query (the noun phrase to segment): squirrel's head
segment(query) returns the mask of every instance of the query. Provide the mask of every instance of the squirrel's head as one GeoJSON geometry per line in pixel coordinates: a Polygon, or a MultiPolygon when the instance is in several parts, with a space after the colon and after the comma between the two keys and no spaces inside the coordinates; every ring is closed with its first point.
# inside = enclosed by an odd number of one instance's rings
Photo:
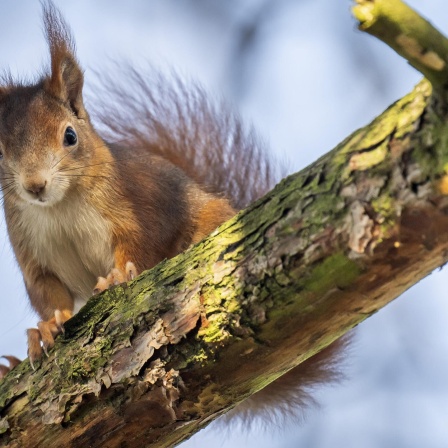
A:
{"type": "Polygon", "coordinates": [[[99,140],[90,123],[89,117],[84,107],[82,98],[83,74],[77,62],[69,29],[64,20],[51,2],[46,2],[44,6],[44,23],[51,56],[51,72],[32,85],[16,84],[9,76],[0,87],[0,178],[4,197],[11,195],[20,200],[42,205],[52,205],[60,201],[69,189],[77,184],[92,153],[99,140]]]}

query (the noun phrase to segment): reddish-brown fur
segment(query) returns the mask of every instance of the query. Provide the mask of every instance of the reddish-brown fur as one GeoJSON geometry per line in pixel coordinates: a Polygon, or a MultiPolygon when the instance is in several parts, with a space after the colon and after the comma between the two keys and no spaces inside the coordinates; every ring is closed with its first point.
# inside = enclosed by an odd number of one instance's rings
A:
{"type": "MultiPolygon", "coordinates": [[[[171,85],[159,76],[152,84],[132,69],[125,71],[126,87],[119,87],[108,78],[106,97],[116,105],[98,106],[95,111],[103,136],[121,143],[108,145],[93,127],[83,101],[83,75],[74,55],[74,48],[68,27],[50,1],[44,4],[44,20],[51,57],[51,69],[49,74],[30,86],[7,79],[0,89],[0,149],[4,158],[0,163],[0,177],[9,236],[24,277],[31,304],[42,319],[37,328],[28,330],[29,356],[32,361],[41,357],[42,351],[52,346],[55,335],[61,331],[64,323],[88,297],[95,287],[100,290],[115,282],[128,278],[199,241],[241,208],[270,188],[276,172],[267,162],[263,147],[252,132],[246,132],[236,116],[211,104],[201,89],[196,86],[189,89],[174,76],[171,85]],[[77,142],[71,145],[66,142],[68,127],[76,130],[77,142]],[[97,277],[106,276],[96,285],[97,277]]],[[[283,406],[303,405],[308,387],[334,378],[333,362],[337,349],[333,348],[303,364],[250,400],[250,409],[283,406]]]]}

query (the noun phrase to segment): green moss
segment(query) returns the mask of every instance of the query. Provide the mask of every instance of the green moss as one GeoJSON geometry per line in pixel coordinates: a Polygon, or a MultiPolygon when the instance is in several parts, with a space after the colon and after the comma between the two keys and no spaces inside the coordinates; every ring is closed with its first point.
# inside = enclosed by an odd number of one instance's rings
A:
{"type": "Polygon", "coordinates": [[[226,329],[229,325],[229,314],[226,312],[218,312],[220,313],[215,313],[207,317],[207,325],[201,327],[198,332],[198,336],[206,343],[221,343],[225,341],[230,337],[230,333],[226,329]]]}
{"type": "MultiPolygon", "coordinates": [[[[392,136],[396,139],[403,139],[406,135],[415,130],[416,124],[423,113],[427,104],[427,99],[431,92],[431,85],[424,79],[413,91],[392,105],[380,116],[367,127],[357,131],[338,147],[334,161],[345,166],[341,176],[345,183],[352,181],[350,173],[354,170],[361,171],[366,170],[378,165],[384,166],[382,162],[386,161],[389,153],[389,141],[392,136]],[[347,164],[348,159],[351,163],[347,164]]],[[[430,131],[431,136],[435,135],[430,131]]]]}
{"type": "Polygon", "coordinates": [[[190,365],[201,366],[205,365],[209,360],[209,356],[207,352],[202,348],[197,351],[193,353],[190,357],[186,359],[186,365],[190,365]]]}
{"type": "Polygon", "coordinates": [[[444,167],[448,162],[448,133],[445,123],[441,123],[433,122],[433,124],[428,124],[422,134],[419,142],[416,142],[416,147],[413,153],[413,158],[418,164],[422,172],[423,176],[433,180],[437,178],[444,173],[444,167]]]}
{"type": "Polygon", "coordinates": [[[334,226],[337,221],[338,211],[341,211],[344,207],[344,203],[343,199],[332,194],[324,194],[319,197],[319,200],[312,204],[307,211],[307,215],[302,218],[304,219],[303,224],[310,227],[310,231],[314,231],[316,227],[321,228],[331,219],[334,226]]]}
{"type": "Polygon", "coordinates": [[[372,206],[374,210],[377,214],[376,220],[380,223],[382,235],[386,236],[391,228],[396,224],[397,215],[395,207],[395,200],[389,195],[385,192],[380,196],[372,201],[372,206]]]}
{"type": "Polygon", "coordinates": [[[396,139],[400,139],[415,129],[415,125],[424,112],[427,102],[427,98],[431,92],[431,85],[424,79],[411,93],[398,102],[398,105],[402,105],[406,113],[399,114],[397,121],[397,128],[394,136],[396,139]]]}
{"type": "MultiPolygon", "coordinates": [[[[344,288],[352,284],[358,277],[361,273],[360,267],[341,252],[328,257],[313,268],[308,275],[304,275],[301,271],[300,277],[296,282],[297,292],[292,296],[284,297],[281,287],[271,288],[269,282],[265,286],[270,292],[270,296],[276,304],[268,310],[268,322],[263,325],[257,333],[257,337],[261,340],[266,340],[270,341],[278,339],[281,334],[281,329],[286,325],[291,324],[291,319],[295,319],[297,315],[305,315],[310,311],[315,309],[315,296],[326,293],[335,287],[344,288]]],[[[322,347],[326,346],[323,341],[322,347]]]]}
{"type": "Polygon", "coordinates": [[[369,169],[379,164],[384,161],[388,153],[389,143],[389,138],[386,138],[381,144],[374,149],[356,154],[351,157],[350,162],[349,168],[353,170],[364,171],[369,169]]]}
{"type": "Polygon", "coordinates": [[[315,267],[305,281],[304,288],[309,291],[316,293],[325,292],[336,286],[342,288],[346,287],[353,283],[360,274],[361,272],[359,266],[342,253],[337,253],[327,258],[315,267]]]}
{"type": "Polygon", "coordinates": [[[241,309],[241,302],[238,300],[233,296],[227,301],[227,305],[226,308],[229,313],[236,313],[240,311],[241,309]]]}
{"type": "Polygon", "coordinates": [[[448,130],[445,123],[438,123],[438,125],[435,130],[435,131],[438,136],[438,140],[435,146],[436,151],[439,158],[440,158],[437,165],[436,172],[437,175],[441,174],[445,172],[445,168],[448,163],[448,130]]]}
{"type": "Polygon", "coordinates": [[[205,308],[207,313],[212,313],[216,311],[221,309],[222,303],[222,299],[217,291],[212,291],[208,290],[206,294],[203,295],[203,305],[205,308]]]}
{"type": "Polygon", "coordinates": [[[379,117],[373,121],[373,122],[368,128],[368,130],[359,144],[357,149],[360,150],[377,146],[384,142],[392,134],[396,127],[397,119],[397,112],[398,112],[396,107],[392,107],[387,110],[379,117]]]}
{"type": "Polygon", "coordinates": [[[8,422],[6,418],[4,418],[0,420],[0,434],[2,434],[6,432],[10,427],[8,422]]]}
{"type": "Polygon", "coordinates": [[[421,130],[413,140],[413,147],[412,156],[422,172],[423,176],[433,180],[439,177],[444,172],[444,167],[448,162],[448,131],[445,117],[440,117],[433,107],[424,109],[428,102],[428,98],[431,93],[431,87],[428,81],[423,80],[414,90],[402,100],[409,99],[409,104],[405,112],[400,117],[400,127],[397,131],[396,136],[397,138],[414,129],[417,121],[425,111],[424,121],[424,125],[421,130]]]}

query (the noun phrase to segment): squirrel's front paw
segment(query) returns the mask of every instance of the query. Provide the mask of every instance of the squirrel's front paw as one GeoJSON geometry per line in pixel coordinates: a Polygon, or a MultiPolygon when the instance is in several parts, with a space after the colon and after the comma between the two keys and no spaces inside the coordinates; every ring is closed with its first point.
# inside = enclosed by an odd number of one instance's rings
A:
{"type": "Polygon", "coordinates": [[[127,261],[124,271],[114,267],[106,277],[99,277],[96,285],[94,289],[94,294],[97,294],[115,285],[129,281],[133,279],[138,275],[137,270],[133,262],[127,261]]]}
{"type": "Polygon", "coordinates": [[[27,329],[28,345],[28,355],[32,368],[35,369],[34,362],[38,360],[42,357],[42,353],[45,353],[48,357],[48,351],[54,344],[54,338],[59,334],[64,332],[63,324],[73,316],[72,312],[68,310],[55,310],[54,317],[47,321],[40,321],[37,325],[38,328],[27,329]]]}
{"type": "Polygon", "coordinates": [[[0,364],[0,379],[2,378],[8,373],[22,361],[13,356],[5,355],[6,356],[2,356],[2,358],[5,358],[8,362],[9,365],[7,366],[3,364],[0,364]]]}

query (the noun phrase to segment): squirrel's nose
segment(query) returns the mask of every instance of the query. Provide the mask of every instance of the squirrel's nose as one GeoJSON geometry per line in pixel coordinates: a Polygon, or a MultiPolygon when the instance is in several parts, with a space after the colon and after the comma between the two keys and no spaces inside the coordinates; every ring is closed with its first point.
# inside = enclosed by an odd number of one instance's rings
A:
{"type": "Polygon", "coordinates": [[[43,180],[38,181],[34,181],[24,185],[25,189],[30,193],[36,196],[39,196],[44,190],[47,184],[47,181],[43,179],[43,180]]]}

